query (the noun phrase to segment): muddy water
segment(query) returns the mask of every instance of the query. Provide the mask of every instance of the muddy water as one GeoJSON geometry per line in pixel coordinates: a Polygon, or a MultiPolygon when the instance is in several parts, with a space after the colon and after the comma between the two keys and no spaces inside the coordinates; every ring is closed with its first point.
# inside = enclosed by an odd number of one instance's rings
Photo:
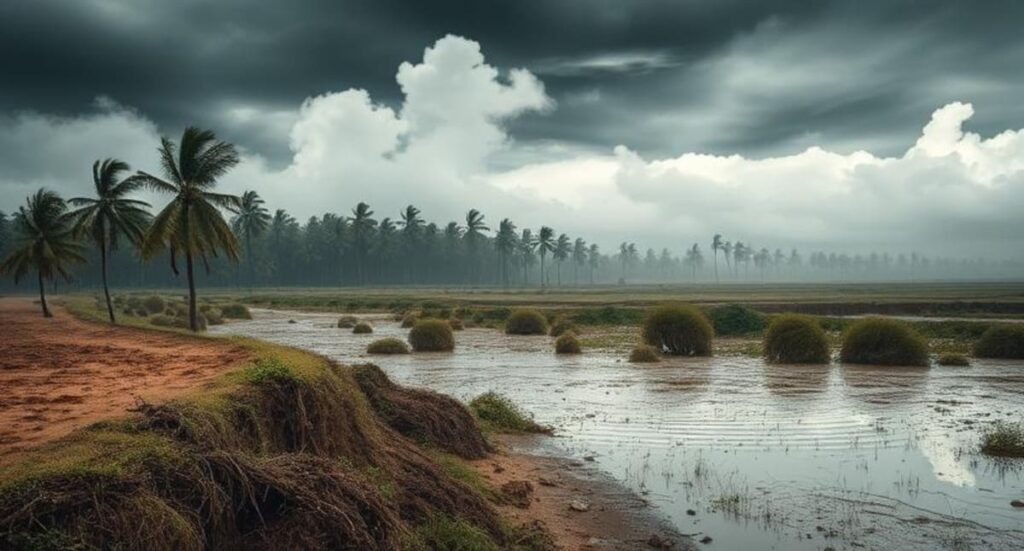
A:
{"type": "Polygon", "coordinates": [[[1012,499],[1024,499],[1024,464],[993,461],[975,452],[981,428],[997,420],[1024,419],[1024,362],[978,362],[970,368],[884,369],[859,366],[768,366],[758,359],[739,357],[670,360],[654,366],[635,367],[615,356],[592,352],[576,357],[557,357],[548,337],[509,337],[492,330],[472,329],[457,333],[456,352],[368,357],[364,350],[369,341],[384,336],[406,336],[397,323],[381,316],[367,316],[375,325],[375,335],[358,335],[332,327],[337,315],[255,311],[255,320],[213,328],[212,332],[241,334],[312,350],[343,362],[374,361],[398,382],[432,388],[465,400],[491,389],[507,394],[545,423],[557,427],[559,453],[590,461],[644,496],[684,533],[710,536],[716,549],[1024,549],[1024,510],[1010,507],[1012,499]]]}

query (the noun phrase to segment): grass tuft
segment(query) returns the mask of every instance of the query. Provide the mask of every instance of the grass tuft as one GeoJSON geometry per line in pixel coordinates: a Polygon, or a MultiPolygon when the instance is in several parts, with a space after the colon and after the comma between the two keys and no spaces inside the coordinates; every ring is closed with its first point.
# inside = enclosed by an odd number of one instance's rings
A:
{"type": "Polygon", "coordinates": [[[764,338],[763,349],[766,360],[771,363],[787,363],[791,364],[814,363],[828,363],[830,359],[830,351],[827,337],[821,326],[810,317],[796,314],[783,314],[772,319],[764,338]]]}
{"type": "Polygon", "coordinates": [[[551,429],[538,424],[506,396],[490,391],[474,398],[469,405],[470,410],[486,429],[499,432],[515,432],[550,433],[551,429]]]}
{"type": "Polygon", "coordinates": [[[645,343],[672,355],[699,356],[708,356],[712,354],[713,327],[704,314],[698,308],[687,305],[664,305],[649,310],[642,329],[642,336],[645,343]]]}
{"type": "Polygon", "coordinates": [[[955,353],[943,353],[937,359],[938,365],[947,366],[951,366],[966,367],[971,365],[969,359],[966,355],[955,353]]]}
{"type": "Polygon", "coordinates": [[[710,315],[716,335],[731,336],[741,336],[759,333],[765,329],[765,320],[763,315],[748,307],[736,304],[729,304],[712,309],[710,315]]]}
{"type": "Polygon", "coordinates": [[[418,320],[410,332],[408,339],[414,351],[452,351],[455,346],[454,335],[451,327],[446,321],[434,319],[418,320]]]}
{"type": "Polygon", "coordinates": [[[881,318],[866,318],[853,323],[844,333],[840,356],[842,362],[849,363],[879,365],[916,366],[927,366],[929,362],[927,342],[907,324],[896,320],[881,318]]]}
{"type": "Polygon", "coordinates": [[[981,452],[990,456],[1016,458],[1024,458],[1024,423],[1012,423],[999,422],[989,429],[982,435],[981,452]]]}
{"type": "Polygon", "coordinates": [[[355,334],[368,334],[373,333],[373,327],[368,323],[363,321],[359,321],[353,328],[352,332],[355,334]]]}
{"type": "Polygon", "coordinates": [[[656,363],[661,361],[661,355],[655,347],[648,345],[638,345],[631,350],[629,357],[629,362],[634,363],[656,363]]]}
{"type": "Polygon", "coordinates": [[[372,354],[408,354],[410,351],[409,346],[403,341],[397,338],[392,337],[388,337],[373,341],[368,346],[367,353],[372,354]]]}
{"type": "Polygon", "coordinates": [[[974,347],[974,356],[981,358],[1014,359],[1024,359],[1024,323],[1018,324],[1004,324],[991,327],[982,334],[974,347]]]}
{"type": "Polygon", "coordinates": [[[562,334],[555,340],[555,352],[558,354],[580,354],[582,351],[581,344],[575,333],[571,331],[562,334]]]}
{"type": "Polygon", "coordinates": [[[506,334],[522,335],[542,335],[548,333],[548,324],[546,319],[539,311],[532,309],[518,309],[512,311],[505,323],[505,330],[506,334]]]}

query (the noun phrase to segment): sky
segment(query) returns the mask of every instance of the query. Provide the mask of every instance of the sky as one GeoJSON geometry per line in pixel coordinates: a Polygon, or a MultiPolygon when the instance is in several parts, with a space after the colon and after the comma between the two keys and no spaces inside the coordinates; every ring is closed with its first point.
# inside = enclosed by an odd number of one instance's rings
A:
{"type": "MultiPolygon", "coordinates": [[[[91,193],[90,166],[95,159],[117,157],[142,170],[156,171],[159,136],[177,137],[188,124],[212,129],[241,149],[244,161],[221,182],[228,193],[254,189],[274,208],[284,208],[301,220],[328,211],[347,213],[359,200],[369,202],[379,217],[392,216],[410,202],[438,223],[461,218],[470,207],[483,211],[492,227],[505,217],[534,230],[542,224],[613,249],[621,240],[680,252],[696,241],[706,249],[714,233],[758,247],[908,252],[965,257],[1024,258],[1024,71],[1024,3],[1005,1],[819,1],[495,0],[486,2],[310,0],[298,3],[261,0],[39,0],[0,3],[0,210],[10,212],[41,185],[69,197],[91,193]]],[[[147,196],[157,207],[167,198],[147,196]]]]}

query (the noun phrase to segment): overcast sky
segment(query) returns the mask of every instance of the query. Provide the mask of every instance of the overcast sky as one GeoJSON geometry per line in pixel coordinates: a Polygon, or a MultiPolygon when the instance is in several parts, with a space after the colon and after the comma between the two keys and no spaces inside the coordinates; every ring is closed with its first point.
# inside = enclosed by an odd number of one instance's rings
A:
{"type": "Polygon", "coordinates": [[[1024,70],[1024,2],[893,1],[823,2],[596,0],[420,1],[40,0],[0,3],[0,210],[10,211],[41,185],[70,196],[90,193],[89,166],[95,158],[118,156],[140,169],[154,170],[158,135],[178,136],[189,123],[213,129],[245,151],[244,163],[223,181],[226,191],[257,190],[273,208],[285,208],[301,219],[328,211],[347,212],[357,201],[368,200],[380,216],[393,216],[410,201],[439,223],[479,207],[492,225],[505,216],[524,226],[546,225],[611,246],[623,240],[680,251],[695,240],[705,247],[714,231],[759,246],[901,251],[1021,258],[1024,254],[1024,70]]]}

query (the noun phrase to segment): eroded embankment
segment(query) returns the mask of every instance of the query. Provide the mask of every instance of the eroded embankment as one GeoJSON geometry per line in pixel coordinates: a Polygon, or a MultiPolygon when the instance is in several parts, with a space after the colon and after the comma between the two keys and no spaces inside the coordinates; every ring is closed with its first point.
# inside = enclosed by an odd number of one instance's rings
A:
{"type": "Polygon", "coordinates": [[[458,402],[433,393],[408,391],[392,385],[380,370],[362,369],[362,390],[353,370],[302,351],[241,339],[233,344],[244,348],[252,360],[218,378],[201,391],[160,405],[142,404],[128,417],[100,422],[28,452],[16,463],[0,468],[0,548],[92,548],[157,549],[249,548],[420,549],[444,547],[455,540],[479,550],[510,546],[509,532],[489,502],[470,486],[454,478],[414,441],[467,457],[481,457],[488,448],[469,413],[458,402]],[[408,407],[430,415],[412,415],[408,407]]]}

